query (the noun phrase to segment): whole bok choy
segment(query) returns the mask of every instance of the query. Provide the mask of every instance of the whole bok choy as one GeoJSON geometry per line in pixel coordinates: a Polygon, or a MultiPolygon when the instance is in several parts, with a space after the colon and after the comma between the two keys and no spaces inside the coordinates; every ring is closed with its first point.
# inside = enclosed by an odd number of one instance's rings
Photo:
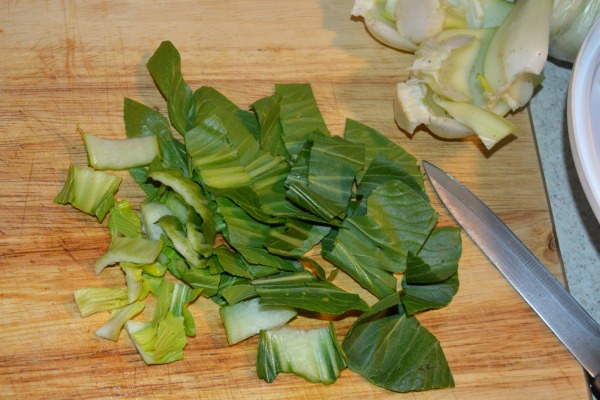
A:
{"type": "Polygon", "coordinates": [[[515,132],[517,127],[505,117],[528,103],[537,87],[543,80],[542,71],[549,54],[557,59],[572,61],[587,32],[600,10],[600,1],[520,0],[516,2],[504,0],[425,0],[417,2],[409,0],[356,0],[351,14],[363,17],[365,24],[374,37],[393,48],[413,53],[415,58],[409,70],[409,79],[397,84],[394,108],[396,121],[401,128],[411,134],[423,124],[435,135],[449,139],[477,135],[489,150],[507,136],[515,132]],[[581,14],[574,15],[576,8],[581,14]]]}

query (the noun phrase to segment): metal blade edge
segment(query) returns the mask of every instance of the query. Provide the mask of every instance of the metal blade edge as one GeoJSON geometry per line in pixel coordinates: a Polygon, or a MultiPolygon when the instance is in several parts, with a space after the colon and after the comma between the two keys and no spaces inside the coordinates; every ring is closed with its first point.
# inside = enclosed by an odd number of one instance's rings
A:
{"type": "Polygon", "coordinates": [[[546,268],[539,260],[501,220],[496,214],[468,189],[449,174],[427,161],[423,161],[423,167],[438,197],[453,217],[468,235],[542,319],[593,378],[600,374],[600,327],[596,322],[546,268]]]}

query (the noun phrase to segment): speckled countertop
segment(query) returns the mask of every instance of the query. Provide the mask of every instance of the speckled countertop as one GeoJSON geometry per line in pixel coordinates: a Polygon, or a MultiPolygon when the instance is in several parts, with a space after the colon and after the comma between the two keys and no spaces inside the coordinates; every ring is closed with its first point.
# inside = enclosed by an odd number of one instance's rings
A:
{"type": "Polygon", "coordinates": [[[541,89],[531,100],[530,107],[549,198],[555,225],[556,234],[570,292],[595,319],[600,322],[600,224],[594,215],[581,186],[574,163],[569,140],[566,115],[567,93],[572,68],[548,61],[544,69],[545,80],[541,89]]]}

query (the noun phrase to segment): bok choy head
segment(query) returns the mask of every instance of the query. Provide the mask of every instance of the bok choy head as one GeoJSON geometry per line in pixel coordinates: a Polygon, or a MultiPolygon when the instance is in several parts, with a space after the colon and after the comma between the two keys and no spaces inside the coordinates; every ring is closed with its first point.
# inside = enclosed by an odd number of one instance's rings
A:
{"type": "Polygon", "coordinates": [[[587,1],[569,0],[427,0],[418,2],[407,0],[356,0],[351,15],[363,18],[366,26],[375,38],[389,46],[415,55],[408,80],[397,85],[394,108],[396,121],[400,128],[411,134],[422,125],[439,137],[451,139],[477,134],[489,150],[505,137],[515,132],[516,128],[505,116],[528,104],[536,88],[543,80],[542,71],[549,55],[560,60],[573,61],[584,38],[600,11],[600,0],[587,1]]]}

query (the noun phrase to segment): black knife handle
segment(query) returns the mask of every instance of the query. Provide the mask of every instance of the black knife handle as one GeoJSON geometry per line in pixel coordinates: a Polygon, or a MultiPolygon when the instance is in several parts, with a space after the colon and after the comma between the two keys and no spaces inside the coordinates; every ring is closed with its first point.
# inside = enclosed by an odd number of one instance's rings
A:
{"type": "Polygon", "coordinates": [[[593,395],[596,399],[600,399],[600,373],[594,377],[589,376],[589,380],[591,388],[591,391],[593,395]]]}

